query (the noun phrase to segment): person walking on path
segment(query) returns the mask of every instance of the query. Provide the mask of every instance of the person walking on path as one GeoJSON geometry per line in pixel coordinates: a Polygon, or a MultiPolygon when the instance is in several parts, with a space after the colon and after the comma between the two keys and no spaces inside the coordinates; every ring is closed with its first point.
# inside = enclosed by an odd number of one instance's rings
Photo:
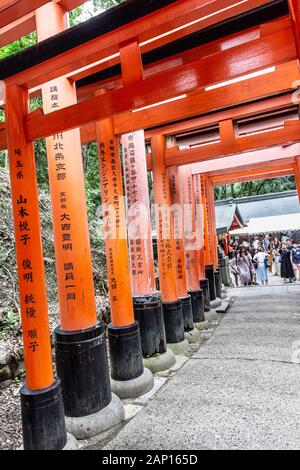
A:
{"type": "Polygon", "coordinates": [[[293,248],[291,252],[292,257],[292,261],[294,270],[294,275],[296,281],[297,279],[297,275],[298,273],[298,278],[300,281],[300,245],[296,243],[294,243],[293,246],[293,248]]]}
{"type": "Polygon", "coordinates": [[[249,254],[251,258],[252,262],[251,266],[251,270],[252,284],[254,285],[258,285],[257,280],[256,270],[257,266],[257,262],[253,260],[255,253],[256,255],[256,250],[255,250],[252,248],[251,247],[248,251],[249,254]]]}
{"type": "Polygon", "coordinates": [[[266,252],[267,251],[268,251],[270,247],[270,243],[269,234],[266,234],[262,242],[262,246],[266,252]]]}
{"type": "Polygon", "coordinates": [[[260,242],[258,237],[256,236],[255,235],[254,240],[252,244],[253,249],[256,251],[260,245],[260,242]]]}
{"type": "Polygon", "coordinates": [[[247,285],[251,284],[252,266],[252,261],[251,257],[247,252],[244,246],[241,246],[238,254],[237,255],[237,265],[240,276],[240,279],[241,285],[247,286],[247,285]]]}
{"type": "Polygon", "coordinates": [[[274,268],[274,275],[276,276],[280,276],[281,272],[280,254],[279,250],[280,248],[279,243],[276,247],[275,245],[272,251],[273,253],[274,264],[273,262],[274,268]]]}
{"type": "Polygon", "coordinates": [[[264,250],[262,247],[259,247],[257,252],[254,256],[253,260],[257,262],[257,270],[256,268],[257,276],[257,280],[261,282],[263,284],[261,285],[268,284],[268,270],[269,266],[268,261],[268,255],[264,250]]]}
{"type": "Polygon", "coordinates": [[[279,250],[281,257],[280,259],[281,263],[281,276],[284,280],[285,283],[288,278],[291,284],[295,276],[291,260],[291,250],[289,250],[286,243],[282,243],[281,249],[279,250]]]}

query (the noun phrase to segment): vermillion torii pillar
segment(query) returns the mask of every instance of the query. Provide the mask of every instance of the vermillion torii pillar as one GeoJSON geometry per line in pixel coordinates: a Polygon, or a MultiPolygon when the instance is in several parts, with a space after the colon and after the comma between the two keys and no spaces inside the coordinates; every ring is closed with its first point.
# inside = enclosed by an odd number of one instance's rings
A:
{"type": "MultiPolygon", "coordinates": [[[[68,430],[78,438],[85,438],[96,434],[121,421],[124,415],[123,406],[116,396],[112,400],[104,328],[104,323],[97,320],[87,216],[81,149],[80,134],[79,128],[55,135],[46,139],[53,222],[53,226],[60,310],[60,327],[55,330],[56,361],[58,374],[61,379],[68,430]],[[109,406],[112,410],[112,422],[108,423],[101,411],[109,406]],[[85,418],[93,414],[91,421],[85,418]]],[[[64,78],[60,78],[42,85],[43,108],[46,114],[76,103],[75,84],[64,78]]],[[[64,10],[55,2],[51,2],[36,10],[37,33],[39,42],[67,28],[67,18],[64,10]]]]}
{"type": "MultiPolygon", "coordinates": [[[[296,46],[299,66],[300,68],[300,10],[300,5],[299,0],[288,0],[290,12],[292,18],[292,22],[295,39],[296,46]]],[[[296,157],[296,163],[295,174],[296,184],[298,192],[299,201],[300,203],[300,157],[296,157]]],[[[297,93],[298,98],[300,93],[297,93]]],[[[298,103],[298,109],[299,107],[299,101],[298,103]]]]}
{"type": "MultiPolygon", "coordinates": [[[[134,313],[136,319],[139,323],[141,335],[142,348],[145,365],[154,372],[167,369],[175,363],[175,357],[171,350],[167,348],[166,338],[161,299],[161,293],[157,292],[155,279],[149,195],[144,130],[122,135],[123,157],[127,206],[128,234],[134,313]]],[[[134,39],[129,42],[122,43],[119,48],[123,85],[139,84],[144,78],[144,72],[140,48],[138,41],[134,39]]]]}
{"type": "Polygon", "coordinates": [[[196,203],[193,182],[193,178],[190,165],[185,165],[180,167],[179,168],[179,179],[181,198],[181,202],[184,209],[184,243],[187,279],[188,291],[192,298],[193,316],[196,327],[200,329],[207,327],[207,323],[205,323],[204,308],[204,299],[203,292],[199,285],[199,259],[198,255],[199,245],[199,239],[196,230],[196,203]]]}
{"type": "Polygon", "coordinates": [[[104,223],[104,231],[109,287],[111,314],[111,323],[108,327],[112,384],[112,389],[120,398],[135,398],[147,392],[153,387],[154,381],[152,374],[148,368],[144,369],[139,325],[134,316],[130,274],[130,270],[126,232],[125,205],[123,191],[121,165],[119,151],[119,144],[114,132],[113,117],[96,123],[101,189],[104,223]]]}
{"type": "Polygon", "coordinates": [[[295,178],[296,186],[298,194],[299,204],[300,202],[300,161],[299,157],[298,157],[294,166],[295,170],[294,169],[294,174],[295,178]]]}
{"type": "Polygon", "coordinates": [[[171,203],[169,183],[165,160],[165,137],[162,135],[154,135],[151,142],[152,154],[152,165],[154,189],[155,212],[156,224],[157,242],[160,288],[162,293],[163,309],[167,342],[175,353],[182,353],[186,352],[188,348],[188,344],[184,334],[184,324],[181,303],[178,296],[176,274],[176,264],[173,227],[171,219],[172,215],[170,209],[171,203]]]}
{"type": "Polygon", "coordinates": [[[204,209],[204,233],[205,255],[205,274],[207,279],[209,283],[210,303],[210,308],[215,308],[219,306],[220,302],[216,295],[216,288],[214,271],[213,254],[212,227],[212,221],[210,208],[210,204],[208,184],[208,178],[201,174],[201,193],[202,201],[204,209]]]}
{"type": "Polygon", "coordinates": [[[199,285],[203,292],[204,304],[205,313],[206,312],[210,311],[210,302],[209,285],[207,277],[206,279],[205,266],[205,252],[207,248],[205,245],[205,207],[203,203],[203,196],[201,188],[201,177],[199,174],[193,176],[195,196],[197,210],[196,213],[196,229],[199,235],[199,248],[198,255],[199,267],[198,271],[199,275],[199,285]]]}
{"type": "Polygon", "coordinates": [[[157,291],[154,272],[154,264],[150,207],[144,131],[140,130],[122,136],[123,161],[126,195],[129,255],[130,259],[131,278],[134,312],[135,318],[139,323],[141,335],[142,350],[144,359],[144,365],[154,372],[167,369],[175,363],[175,357],[171,350],[167,350],[167,346],[161,299],[161,293],[157,291]]]}
{"type": "Polygon", "coordinates": [[[219,266],[218,261],[218,241],[216,224],[215,209],[214,187],[211,178],[208,178],[207,181],[208,193],[210,217],[211,221],[210,227],[211,231],[212,251],[212,259],[215,271],[214,275],[215,275],[216,292],[217,300],[218,298],[220,303],[221,296],[221,282],[219,266]]]}
{"type": "MultiPolygon", "coordinates": [[[[179,171],[177,166],[173,166],[168,168],[169,185],[173,216],[171,220],[173,224],[174,244],[175,249],[176,269],[177,292],[181,302],[186,339],[190,342],[196,341],[198,338],[195,330],[193,313],[192,300],[191,296],[188,292],[185,255],[184,246],[184,207],[181,200],[181,194],[179,176],[179,171]]],[[[176,138],[170,135],[166,140],[166,147],[169,148],[176,146],[176,138]]]]}
{"type": "Polygon", "coordinates": [[[168,168],[169,183],[173,218],[173,224],[175,248],[176,270],[177,290],[179,298],[181,302],[186,339],[190,342],[198,341],[199,334],[193,322],[197,323],[193,314],[194,310],[195,300],[188,291],[188,287],[185,256],[184,245],[184,205],[182,204],[181,197],[179,174],[179,170],[177,166],[173,166],[168,168]]]}
{"type": "Polygon", "coordinates": [[[6,94],[6,123],[14,226],[22,325],[24,345],[24,356],[26,376],[26,384],[21,387],[21,409],[23,429],[23,441],[25,450],[59,450],[65,448],[67,441],[63,404],[60,381],[53,373],[47,300],[41,234],[35,162],[33,144],[26,141],[23,125],[25,117],[28,112],[29,97],[27,92],[19,87],[8,87],[6,94]]]}

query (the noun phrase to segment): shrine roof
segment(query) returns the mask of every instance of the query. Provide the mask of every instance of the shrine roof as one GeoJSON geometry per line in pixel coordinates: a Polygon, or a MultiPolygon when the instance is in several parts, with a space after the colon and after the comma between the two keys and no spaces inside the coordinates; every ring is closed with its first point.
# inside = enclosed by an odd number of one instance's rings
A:
{"type": "Polygon", "coordinates": [[[246,223],[243,217],[237,204],[230,202],[225,205],[216,205],[215,209],[216,211],[216,222],[217,234],[226,233],[230,230],[230,228],[236,219],[238,221],[241,227],[245,227],[246,223]]]}
{"type": "Polygon", "coordinates": [[[284,192],[260,195],[233,199],[229,199],[221,201],[217,201],[215,204],[216,208],[216,214],[221,213],[226,210],[230,205],[232,206],[237,205],[244,220],[247,222],[254,218],[279,216],[283,215],[300,213],[300,209],[297,191],[288,191],[284,192]]]}

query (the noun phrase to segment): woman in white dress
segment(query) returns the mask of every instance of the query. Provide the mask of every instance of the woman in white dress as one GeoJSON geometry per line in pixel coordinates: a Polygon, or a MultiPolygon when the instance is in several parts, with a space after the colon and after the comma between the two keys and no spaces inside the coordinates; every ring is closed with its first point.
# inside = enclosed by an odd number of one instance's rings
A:
{"type": "Polygon", "coordinates": [[[254,256],[253,260],[257,262],[257,266],[256,270],[257,274],[257,281],[261,281],[262,285],[267,284],[268,284],[268,254],[264,251],[262,247],[259,247],[257,252],[254,256]]]}

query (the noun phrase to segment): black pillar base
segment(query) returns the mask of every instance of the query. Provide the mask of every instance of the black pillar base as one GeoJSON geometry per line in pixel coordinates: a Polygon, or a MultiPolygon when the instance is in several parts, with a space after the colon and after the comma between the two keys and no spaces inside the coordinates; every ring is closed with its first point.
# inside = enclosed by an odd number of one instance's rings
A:
{"type": "Polygon", "coordinates": [[[194,323],[200,323],[205,321],[204,310],[204,303],[203,294],[202,290],[199,290],[195,291],[189,291],[191,298],[193,315],[193,319],[194,323]]]}
{"type": "Polygon", "coordinates": [[[177,343],[181,342],[185,340],[184,331],[184,326],[182,310],[181,304],[180,300],[172,302],[167,302],[163,303],[163,310],[165,327],[167,343],[177,343]]]}
{"type": "Polygon", "coordinates": [[[79,417],[89,415],[97,412],[106,407],[110,402],[112,397],[111,392],[107,354],[104,327],[104,323],[102,322],[93,327],[85,330],[75,331],[65,331],[58,328],[55,331],[55,340],[57,373],[61,380],[65,412],[66,415],[72,417],[79,417]]]}
{"type": "Polygon", "coordinates": [[[61,388],[61,381],[56,377],[54,384],[44,389],[35,391],[31,391],[24,385],[21,389],[20,393],[21,401],[21,409],[23,433],[23,442],[24,450],[62,450],[65,446],[67,442],[67,435],[65,423],[64,409],[61,388]]]}
{"type": "Polygon", "coordinates": [[[193,312],[192,308],[191,297],[189,294],[188,296],[181,298],[180,299],[182,311],[184,327],[184,332],[192,331],[194,328],[193,312]]]}
{"type": "Polygon", "coordinates": [[[208,279],[209,285],[210,301],[212,301],[216,299],[216,288],[215,283],[214,268],[213,264],[211,264],[205,266],[205,270],[206,278],[208,279]]]}
{"type": "Polygon", "coordinates": [[[167,347],[165,329],[160,293],[155,294],[150,296],[136,297],[133,298],[134,313],[135,319],[139,324],[142,349],[142,353],[144,357],[150,357],[156,354],[162,354],[167,351],[167,347]]]}
{"type": "Polygon", "coordinates": [[[133,324],[123,327],[116,327],[111,324],[108,327],[108,333],[110,357],[111,373],[112,379],[118,381],[125,381],[134,379],[141,376],[144,372],[141,341],[139,326],[138,322],[134,322],[133,324]]]}
{"type": "Polygon", "coordinates": [[[215,273],[215,278],[216,292],[216,296],[221,299],[222,291],[221,278],[221,274],[220,269],[217,268],[217,269],[215,273]]]}
{"type": "Polygon", "coordinates": [[[200,287],[203,292],[204,310],[206,312],[210,311],[210,303],[209,286],[208,279],[204,279],[200,280],[200,287]]]}

